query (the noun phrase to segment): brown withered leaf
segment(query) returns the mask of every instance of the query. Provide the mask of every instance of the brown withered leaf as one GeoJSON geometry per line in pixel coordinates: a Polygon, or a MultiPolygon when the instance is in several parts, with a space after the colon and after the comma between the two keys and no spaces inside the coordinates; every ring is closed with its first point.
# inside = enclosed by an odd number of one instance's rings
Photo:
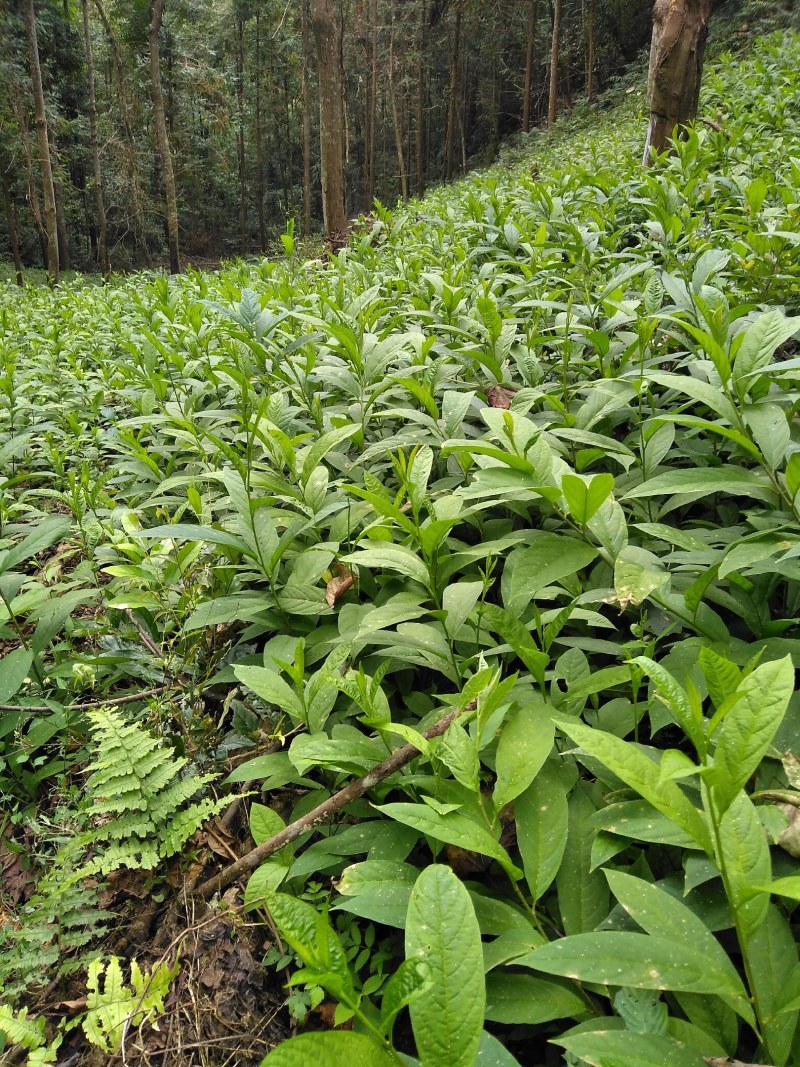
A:
{"type": "Polygon", "coordinates": [[[217,855],[227,859],[234,859],[238,858],[233,848],[234,836],[219,818],[214,818],[206,826],[204,835],[206,843],[210,850],[217,855]]]}
{"type": "Polygon", "coordinates": [[[486,393],[489,404],[492,408],[509,409],[516,393],[516,390],[507,386],[495,384],[490,386],[486,389],[486,393]]]}
{"type": "Polygon", "coordinates": [[[10,899],[13,904],[17,904],[31,896],[35,887],[35,881],[25,866],[23,854],[6,846],[5,841],[0,840],[0,893],[10,899]]]}
{"type": "Polygon", "coordinates": [[[334,607],[338,599],[352,587],[355,581],[355,576],[351,570],[343,564],[336,562],[333,567],[334,575],[327,583],[326,588],[326,602],[330,608],[334,607]]]}
{"type": "Polygon", "coordinates": [[[108,907],[117,897],[122,895],[142,900],[150,896],[152,891],[152,875],[149,871],[124,868],[120,868],[110,873],[107,883],[100,895],[100,902],[103,907],[108,907]]]}

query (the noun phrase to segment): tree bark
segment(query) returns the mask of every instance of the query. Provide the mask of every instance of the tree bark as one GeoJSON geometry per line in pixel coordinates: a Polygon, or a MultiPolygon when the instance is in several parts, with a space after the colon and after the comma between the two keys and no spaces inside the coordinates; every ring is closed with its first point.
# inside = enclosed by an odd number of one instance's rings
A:
{"type": "Polygon", "coordinates": [[[426,182],[426,166],[425,151],[426,115],[425,108],[426,86],[425,58],[424,53],[427,23],[427,7],[426,0],[422,0],[420,12],[420,21],[417,48],[417,90],[416,113],[416,193],[419,198],[424,197],[426,182]]]}
{"type": "Polygon", "coordinates": [[[54,179],[54,186],[58,248],[59,267],[62,272],[70,269],[70,253],[69,240],[64,207],[63,188],[60,181],[54,179]]]}
{"type": "Polygon", "coordinates": [[[55,196],[44,94],[39,56],[36,21],[33,0],[23,0],[30,68],[34,99],[35,119],[40,158],[47,239],[47,268],[50,282],[53,286],[59,282],[59,255],[55,196]]]}
{"type": "Polygon", "coordinates": [[[389,89],[399,174],[401,197],[405,203],[409,197],[408,179],[403,141],[403,134],[397,106],[394,64],[394,13],[392,9],[390,31],[389,64],[389,89]]]}
{"type": "Polygon", "coordinates": [[[166,215],[169,251],[170,274],[180,273],[180,259],[177,199],[172,157],[168,135],[163,90],[161,82],[160,56],[158,39],[166,0],[150,0],[149,50],[150,60],[151,88],[157,145],[162,168],[166,201],[166,215]]]}
{"type": "Polygon", "coordinates": [[[548,129],[552,128],[556,117],[558,93],[559,69],[560,40],[562,7],[562,0],[554,0],[551,50],[549,96],[547,125],[548,129]]]}
{"type": "Polygon", "coordinates": [[[527,41],[525,73],[524,79],[522,129],[526,133],[530,132],[531,101],[537,32],[538,0],[530,0],[527,41]]]}
{"type": "Polygon", "coordinates": [[[107,243],[107,224],[99,150],[95,82],[95,74],[88,0],[81,0],[86,56],[89,127],[93,166],[94,186],[98,226],[97,251],[97,260],[103,274],[107,276],[110,272],[107,243]]]}
{"type": "Polygon", "coordinates": [[[458,77],[459,71],[462,4],[458,2],[455,11],[455,20],[450,75],[450,83],[446,137],[445,170],[445,181],[451,181],[453,173],[453,161],[456,131],[459,117],[458,98],[458,77]]]}
{"type": "Polygon", "coordinates": [[[3,173],[2,182],[10,249],[14,265],[16,282],[19,287],[24,287],[23,265],[21,258],[17,231],[15,206],[8,180],[7,174],[3,173]]]}
{"type": "Polygon", "coordinates": [[[133,227],[135,238],[146,266],[151,266],[151,257],[147,238],[136,156],[136,148],[132,122],[128,105],[125,68],[119,43],[101,0],[94,0],[96,8],[101,19],[111,50],[118,86],[117,100],[122,121],[126,144],[126,165],[131,201],[130,206],[133,218],[133,227]]]}
{"type": "MultiPolygon", "coordinates": [[[[259,245],[260,251],[265,251],[267,242],[264,206],[265,190],[261,102],[261,57],[260,34],[260,11],[256,8],[255,19],[255,143],[256,163],[257,211],[259,231],[259,245]]],[[[303,74],[304,84],[307,77],[305,66],[305,49],[303,55],[303,74]]]]}
{"type": "Polygon", "coordinates": [[[308,238],[311,234],[312,216],[312,200],[311,177],[312,152],[311,133],[311,97],[309,73],[311,54],[309,31],[308,0],[301,0],[302,36],[302,97],[303,119],[303,235],[308,238]]]}
{"type": "Polygon", "coordinates": [[[365,200],[371,209],[375,196],[376,185],[377,131],[378,52],[378,35],[379,9],[378,0],[370,0],[370,45],[369,64],[370,74],[367,97],[367,107],[365,137],[366,161],[365,200]]]}
{"type": "Polygon", "coordinates": [[[240,248],[243,255],[248,252],[247,232],[245,163],[244,124],[244,33],[243,18],[241,14],[237,13],[235,21],[236,53],[235,61],[236,65],[237,133],[237,159],[239,194],[239,216],[240,248]]]}
{"type": "Polygon", "coordinates": [[[14,83],[9,83],[9,97],[13,113],[19,129],[21,145],[27,183],[28,199],[39,241],[43,267],[47,270],[47,251],[48,245],[47,232],[43,221],[34,170],[24,109],[19,97],[19,87],[14,83]]]}
{"type": "Polygon", "coordinates": [[[595,41],[594,28],[594,0],[588,0],[587,57],[586,82],[586,91],[587,99],[591,100],[593,96],[594,86],[595,41]]]}
{"type": "Polygon", "coordinates": [[[648,92],[650,104],[650,120],[643,161],[646,166],[650,162],[651,148],[663,152],[676,128],[684,127],[696,117],[700,90],[705,45],[711,8],[711,0],[656,0],[654,7],[654,19],[648,81],[648,92]]]}
{"type": "Polygon", "coordinates": [[[341,24],[334,0],[313,0],[311,16],[312,29],[316,45],[318,67],[320,122],[320,152],[324,224],[326,233],[330,236],[344,232],[347,226],[344,175],[344,125],[341,24]]]}

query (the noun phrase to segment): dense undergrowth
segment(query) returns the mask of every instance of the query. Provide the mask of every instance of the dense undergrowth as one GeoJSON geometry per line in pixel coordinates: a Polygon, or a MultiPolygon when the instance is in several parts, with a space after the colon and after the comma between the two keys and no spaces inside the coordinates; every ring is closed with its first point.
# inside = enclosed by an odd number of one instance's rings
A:
{"type": "MultiPolygon", "coordinates": [[[[266,860],[249,879],[243,902],[271,945],[265,965],[294,978],[288,1007],[301,1020],[328,996],[345,1030],[304,1034],[272,1052],[268,1064],[415,1063],[428,1067],[576,1064],[701,1067],[707,1056],[783,1065],[799,1060],[800,970],[793,925],[800,886],[798,715],[793,666],[800,662],[800,357],[800,168],[798,36],[769,37],[746,62],[723,57],[707,76],[701,125],[648,171],[640,169],[641,97],[603,121],[585,114],[523,166],[481,174],[397,213],[380,211],[330,263],[287,259],[174,279],[134,277],[105,285],[0,291],[0,645],[0,781],[5,882],[0,1030],[33,1050],[29,1062],[55,1062],[58,1052],[18,1009],[50,1007],[90,969],[84,1034],[107,1054],[140,1028],[136,1055],[150,1063],[152,1030],[176,973],[154,952],[149,973],[115,961],[102,936],[115,925],[115,871],[148,868],[158,897],[164,862],[238,783],[247,783],[251,838],[259,844],[410,741],[421,754],[266,860]],[[440,737],[420,736],[454,709],[459,713],[440,737]],[[95,708],[139,692],[142,700],[95,708]]],[[[195,835],[191,889],[211,852],[195,835]]]]}

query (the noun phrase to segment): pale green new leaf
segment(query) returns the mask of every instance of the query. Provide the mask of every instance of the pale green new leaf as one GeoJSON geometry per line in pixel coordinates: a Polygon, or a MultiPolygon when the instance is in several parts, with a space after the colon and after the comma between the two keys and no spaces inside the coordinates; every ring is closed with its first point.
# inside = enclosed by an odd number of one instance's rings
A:
{"type": "Polygon", "coordinates": [[[553,881],[559,868],[566,845],[568,829],[568,806],[566,792],[561,777],[550,763],[544,765],[527,790],[516,799],[515,808],[518,847],[522,858],[526,881],[534,901],[540,898],[553,881]]]}
{"type": "Polygon", "coordinates": [[[554,726],[545,701],[531,699],[513,711],[503,727],[497,747],[496,760],[496,771],[497,779],[493,794],[493,806],[498,811],[521,794],[534,779],[550,753],[553,744],[554,726]]]}
{"type": "Polygon", "coordinates": [[[330,1031],[326,1032],[301,1034],[281,1043],[261,1061],[260,1067],[307,1067],[311,1064],[317,1064],[321,1067],[397,1067],[396,1061],[385,1048],[372,1038],[364,1034],[345,1031],[330,1031]]]}

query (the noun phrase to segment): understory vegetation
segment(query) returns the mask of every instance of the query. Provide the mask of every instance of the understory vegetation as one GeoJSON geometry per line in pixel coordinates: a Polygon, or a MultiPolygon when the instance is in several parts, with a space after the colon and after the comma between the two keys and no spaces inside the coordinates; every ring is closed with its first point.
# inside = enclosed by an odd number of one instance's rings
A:
{"type": "Polygon", "coordinates": [[[380,207],[329,260],[303,260],[287,228],[284,258],[171,278],[141,275],[92,286],[78,279],[56,289],[0,287],[0,988],[0,1035],[10,1062],[226,1063],[333,1067],[696,1066],[733,1059],[779,1066],[800,1062],[797,905],[800,900],[800,718],[793,684],[800,657],[800,244],[799,36],[765,37],[746,61],[723,55],[706,75],[700,122],[669,156],[641,169],[641,93],[603,120],[578,112],[531,158],[475,176],[394,213],[380,207]]]}

